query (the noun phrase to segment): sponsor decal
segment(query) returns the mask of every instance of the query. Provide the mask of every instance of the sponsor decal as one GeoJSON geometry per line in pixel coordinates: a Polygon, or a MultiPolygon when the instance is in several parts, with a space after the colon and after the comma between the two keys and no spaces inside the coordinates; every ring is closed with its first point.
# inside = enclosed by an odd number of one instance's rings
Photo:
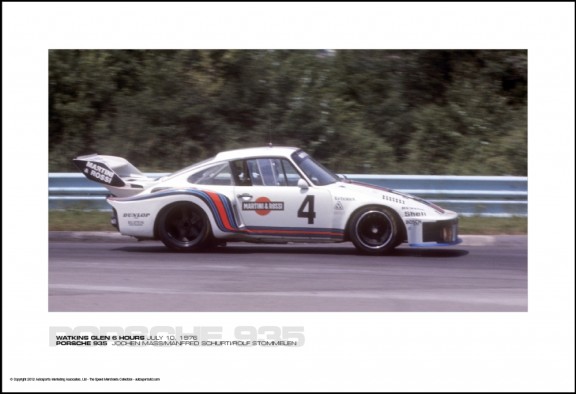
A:
{"type": "Polygon", "coordinates": [[[426,214],[425,212],[417,211],[405,211],[404,214],[405,217],[419,217],[426,216],[426,214]]]}
{"type": "Polygon", "coordinates": [[[405,200],[392,196],[384,195],[383,194],[382,198],[387,201],[392,202],[399,204],[404,204],[406,203],[405,200]]]}
{"type": "Polygon", "coordinates": [[[112,183],[114,175],[114,172],[108,169],[97,164],[93,163],[89,161],[86,165],[85,173],[96,179],[108,184],[112,183]]]}
{"type": "Polygon", "coordinates": [[[336,210],[344,210],[344,208],[341,202],[339,201],[338,200],[334,208],[336,210]]]}
{"type": "Polygon", "coordinates": [[[146,218],[150,216],[150,213],[125,213],[124,212],[123,217],[128,218],[146,218]]]}
{"type": "Polygon", "coordinates": [[[129,220],[128,223],[129,226],[142,226],[144,225],[144,221],[137,221],[139,220],[135,221],[129,220]]]}
{"type": "Polygon", "coordinates": [[[337,201],[355,201],[355,198],[353,197],[342,197],[336,196],[333,198],[337,201]]]}
{"type": "Polygon", "coordinates": [[[423,222],[421,220],[415,219],[409,219],[405,221],[407,225],[419,225],[423,222]]]}
{"type": "Polygon", "coordinates": [[[249,211],[255,211],[259,215],[264,216],[268,215],[272,211],[284,211],[284,202],[274,202],[266,197],[260,197],[253,202],[242,202],[242,210],[249,211]]]}

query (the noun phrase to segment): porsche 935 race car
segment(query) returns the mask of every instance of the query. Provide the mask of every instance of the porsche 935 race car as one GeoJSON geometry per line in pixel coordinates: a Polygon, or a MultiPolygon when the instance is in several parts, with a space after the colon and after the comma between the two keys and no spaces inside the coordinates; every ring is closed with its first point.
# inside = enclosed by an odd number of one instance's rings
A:
{"type": "Polygon", "coordinates": [[[458,215],[420,198],[382,187],[354,182],[331,172],[302,150],[292,147],[262,147],[227,151],[178,171],[156,179],[148,177],[123,158],[96,154],[78,157],[73,161],[87,178],[102,184],[112,193],[106,200],[113,208],[113,223],[122,234],[142,239],[159,239],[168,247],[177,251],[197,251],[208,246],[235,241],[269,243],[306,242],[306,243],[351,241],[360,252],[367,254],[386,254],[405,241],[411,246],[443,246],[458,244],[458,215]]]}

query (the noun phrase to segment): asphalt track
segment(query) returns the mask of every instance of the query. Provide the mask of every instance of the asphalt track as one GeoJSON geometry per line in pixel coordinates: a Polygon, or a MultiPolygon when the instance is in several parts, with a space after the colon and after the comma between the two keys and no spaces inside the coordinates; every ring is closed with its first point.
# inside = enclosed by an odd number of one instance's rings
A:
{"type": "Polygon", "coordinates": [[[49,253],[49,311],[101,312],[105,311],[152,312],[246,312],[250,311],[273,312],[358,312],[377,311],[386,312],[527,311],[527,236],[464,236],[464,243],[454,247],[418,249],[399,247],[392,255],[380,257],[358,255],[351,243],[320,245],[261,245],[238,243],[195,254],[172,253],[159,242],[138,242],[125,237],[90,234],[83,235],[63,234],[50,234],[49,253]]]}

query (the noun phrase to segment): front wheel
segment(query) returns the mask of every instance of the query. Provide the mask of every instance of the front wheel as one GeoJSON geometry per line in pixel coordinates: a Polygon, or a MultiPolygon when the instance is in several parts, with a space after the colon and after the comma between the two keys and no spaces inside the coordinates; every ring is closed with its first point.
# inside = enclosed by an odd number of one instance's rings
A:
{"type": "Polygon", "coordinates": [[[354,214],[350,222],[349,232],[350,238],[358,250],[365,254],[378,255],[387,253],[394,249],[398,244],[399,233],[400,233],[398,224],[393,213],[389,209],[378,207],[369,207],[361,210],[354,214]]]}
{"type": "Polygon", "coordinates": [[[196,251],[204,247],[209,237],[210,231],[210,223],[203,210],[199,207],[190,203],[176,203],[164,209],[158,217],[157,232],[160,239],[167,247],[180,252],[191,252],[196,251]]]}

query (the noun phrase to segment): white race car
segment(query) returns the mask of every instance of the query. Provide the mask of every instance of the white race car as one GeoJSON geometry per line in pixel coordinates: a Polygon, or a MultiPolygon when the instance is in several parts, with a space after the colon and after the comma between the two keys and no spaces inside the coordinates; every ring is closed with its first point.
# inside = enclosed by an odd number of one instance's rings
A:
{"type": "Polygon", "coordinates": [[[266,243],[304,242],[309,243],[351,241],[360,252],[367,254],[386,254],[405,241],[411,246],[445,246],[459,243],[457,213],[440,208],[436,205],[416,197],[385,188],[351,181],[332,173],[299,148],[290,147],[263,147],[228,151],[158,179],[149,178],[121,157],[98,155],[80,156],[73,160],[87,178],[102,184],[113,194],[106,199],[113,208],[114,215],[112,222],[122,234],[142,239],[158,239],[171,249],[178,251],[196,251],[206,247],[236,241],[266,243]]]}

